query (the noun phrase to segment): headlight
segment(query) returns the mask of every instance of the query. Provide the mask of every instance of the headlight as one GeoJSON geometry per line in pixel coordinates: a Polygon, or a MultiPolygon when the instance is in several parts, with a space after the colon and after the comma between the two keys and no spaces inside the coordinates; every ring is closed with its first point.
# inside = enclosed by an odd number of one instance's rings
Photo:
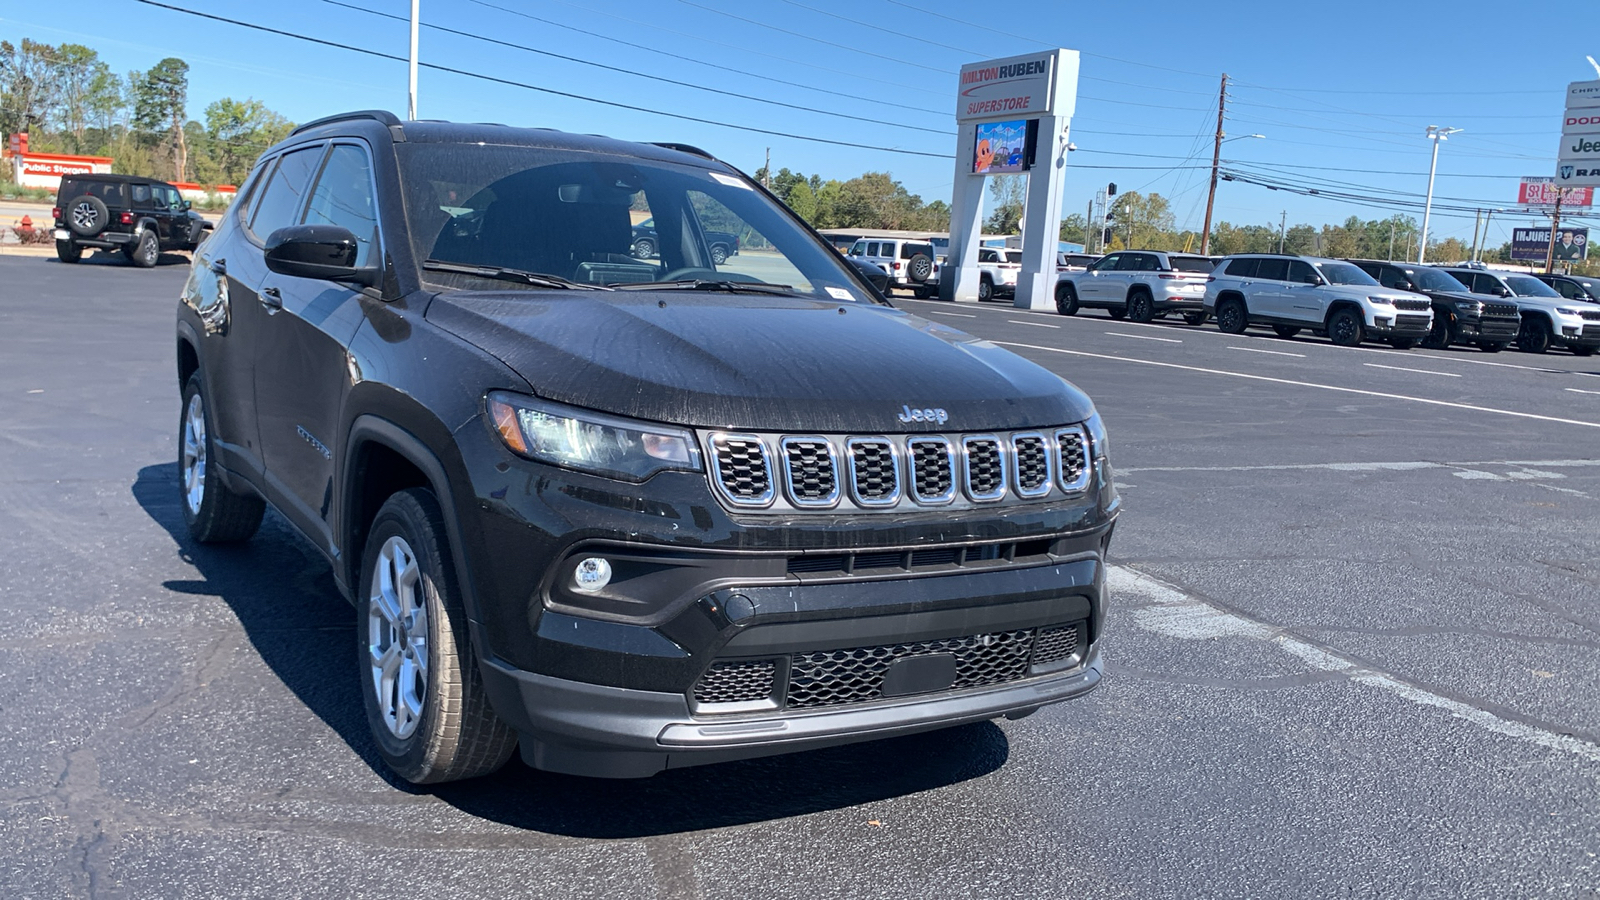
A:
{"type": "Polygon", "coordinates": [[[1481,313],[1483,306],[1482,302],[1474,301],[1458,301],[1456,304],[1458,310],[1464,313],[1476,314],[1481,313]]]}
{"type": "Polygon", "coordinates": [[[1102,419],[1096,412],[1086,420],[1085,427],[1089,436],[1093,458],[1100,459],[1109,459],[1109,444],[1108,435],[1102,419]]]}
{"type": "Polygon", "coordinates": [[[1561,315],[1573,317],[1581,317],[1581,310],[1574,308],[1558,308],[1554,311],[1561,315]]]}
{"type": "Polygon", "coordinates": [[[1384,305],[1392,305],[1394,301],[1390,298],[1378,296],[1369,296],[1369,301],[1375,304],[1384,305]]]}
{"type": "Polygon", "coordinates": [[[641,482],[663,470],[699,471],[701,467],[700,455],[690,431],[630,420],[503,392],[489,394],[487,404],[491,423],[508,448],[519,455],[542,462],[632,482],[641,482]]]}

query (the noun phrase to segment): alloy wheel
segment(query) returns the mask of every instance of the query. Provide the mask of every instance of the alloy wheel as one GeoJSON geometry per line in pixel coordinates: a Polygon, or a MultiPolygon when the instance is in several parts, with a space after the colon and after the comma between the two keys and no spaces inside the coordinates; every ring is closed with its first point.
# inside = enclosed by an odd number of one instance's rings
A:
{"type": "Polygon", "coordinates": [[[186,504],[191,515],[198,516],[203,502],[207,462],[206,439],[206,426],[203,399],[197,391],[191,397],[185,412],[183,429],[182,466],[181,474],[184,482],[186,504]]]}
{"type": "Polygon", "coordinates": [[[415,554],[405,540],[398,535],[389,537],[377,555],[368,604],[368,648],[371,688],[375,693],[383,723],[394,737],[404,740],[417,730],[426,703],[429,647],[427,611],[420,571],[415,554]]]}

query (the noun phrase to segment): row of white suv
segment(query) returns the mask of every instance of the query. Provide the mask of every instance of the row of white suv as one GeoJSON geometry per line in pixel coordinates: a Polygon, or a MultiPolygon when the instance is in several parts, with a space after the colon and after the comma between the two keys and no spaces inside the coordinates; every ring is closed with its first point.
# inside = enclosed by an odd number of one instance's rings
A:
{"type": "Polygon", "coordinates": [[[1240,334],[1250,325],[1269,325],[1282,337],[1291,337],[1304,329],[1323,330],[1336,345],[1355,346],[1370,338],[1386,341],[1396,348],[1407,349],[1421,344],[1433,327],[1433,302],[1426,296],[1385,287],[1356,265],[1339,260],[1271,254],[1243,254],[1222,259],[1207,280],[1203,299],[1204,316],[1214,316],[1222,332],[1240,334]]]}

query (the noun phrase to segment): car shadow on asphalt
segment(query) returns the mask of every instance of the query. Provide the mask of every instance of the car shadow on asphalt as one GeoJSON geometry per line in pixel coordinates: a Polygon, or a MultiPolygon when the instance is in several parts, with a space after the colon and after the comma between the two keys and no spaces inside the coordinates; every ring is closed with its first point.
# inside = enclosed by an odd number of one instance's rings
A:
{"type": "Polygon", "coordinates": [[[933,732],[772,757],[666,771],[646,780],[609,780],[574,777],[532,770],[516,757],[498,774],[465,782],[419,788],[396,778],[379,757],[368,730],[353,645],[354,611],[338,594],[329,567],[271,510],[256,537],[239,545],[200,545],[190,537],[183,518],[175,463],[140,468],[131,493],[144,511],[172,537],[179,556],[198,570],[198,580],[170,580],[162,586],[175,592],[221,598],[233,610],[256,652],[283,684],[353,750],[373,772],[400,792],[436,797],[473,816],[532,831],[582,838],[636,838],[747,824],[866,804],[953,785],[992,773],[1007,762],[1010,747],[1004,732],[992,722],[976,723],[933,732]]]}

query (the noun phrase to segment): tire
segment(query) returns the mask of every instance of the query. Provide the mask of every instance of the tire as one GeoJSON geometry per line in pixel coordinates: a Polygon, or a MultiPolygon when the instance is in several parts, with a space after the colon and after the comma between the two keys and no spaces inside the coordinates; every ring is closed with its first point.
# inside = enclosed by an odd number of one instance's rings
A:
{"type": "Polygon", "coordinates": [[[721,244],[715,244],[710,249],[711,262],[715,265],[721,265],[725,263],[730,254],[727,247],[721,244]]]}
{"type": "Polygon", "coordinates": [[[55,243],[58,260],[64,263],[77,263],[81,258],[84,249],[71,240],[57,240],[55,243]]]}
{"type": "Polygon", "coordinates": [[[1056,298],[1058,313],[1064,316],[1073,316],[1078,312],[1080,307],[1075,288],[1072,284],[1059,284],[1056,290],[1056,298]]]}
{"type": "Polygon", "coordinates": [[[1126,305],[1120,308],[1111,308],[1107,310],[1111,318],[1118,320],[1122,320],[1128,318],[1128,309],[1126,305]]]}
{"type": "Polygon", "coordinates": [[[1506,349],[1509,344],[1502,342],[1485,342],[1478,345],[1483,352],[1490,353],[1497,353],[1506,349]]]}
{"type": "Polygon", "coordinates": [[[1183,314],[1183,319],[1185,323],[1191,326],[1202,326],[1206,321],[1207,315],[1203,312],[1196,312],[1192,313],[1187,313],[1183,314]]]}
{"type": "Polygon", "coordinates": [[[1217,308],[1216,319],[1219,330],[1225,333],[1234,334],[1242,334],[1248,326],[1248,316],[1243,302],[1237,299],[1228,299],[1221,302],[1217,308]]]}
{"type": "Polygon", "coordinates": [[[1126,308],[1126,314],[1130,320],[1140,323],[1149,323],[1155,318],[1152,299],[1148,294],[1141,291],[1128,297],[1126,308]]]}
{"type": "Polygon", "coordinates": [[[656,251],[655,241],[649,237],[644,237],[637,240],[632,244],[631,251],[631,255],[638,259],[648,259],[655,255],[656,251]]]}
{"type": "Polygon", "coordinates": [[[980,276],[980,282],[978,296],[979,302],[986,302],[992,299],[994,295],[994,290],[993,283],[987,275],[980,276]]]}
{"type": "Polygon", "coordinates": [[[1334,312],[1328,321],[1328,337],[1337,345],[1349,347],[1357,346],[1363,342],[1365,335],[1364,323],[1359,312],[1349,308],[1342,308],[1334,312]]]}
{"type": "Polygon", "coordinates": [[[381,756],[396,774],[414,785],[439,783],[489,775],[504,766],[516,746],[516,735],[490,708],[469,634],[467,618],[455,579],[442,512],[431,491],[415,487],[392,495],[374,516],[363,555],[357,621],[361,690],[368,723],[381,756]]]}
{"type": "Polygon", "coordinates": [[[933,294],[932,289],[919,286],[913,290],[914,297],[917,299],[922,300],[930,299],[933,294]]]}
{"type": "Polygon", "coordinates": [[[1421,345],[1422,339],[1416,338],[1412,338],[1398,339],[1389,340],[1391,347],[1398,350],[1411,350],[1421,345]]]}
{"type": "Polygon", "coordinates": [[[1592,346],[1569,346],[1568,348],[1574,355],[1582,357],[1589,357],[1595,354],[1597,348],[1592,346]]]}
{"type": "Polygon", "coordinates": [[[191,536],[199,543],[228,543],[246,540],[256,532],[263,518],[265,504],[258,496],[233,492],[223,483],[217,469],[208,463],[216,458],[210,429],[209,400],[198,372],[190,377],[183,390],[179,426],[179,448],[178,473],[184,519],[191,536]]]}
{"type": "Polygon", "coordinates": [[[1427,337],[1422,341],[1422,345],[1431,349],[1445,350],[1458,340],[1459,328],[1452,316],[1436,314],[1430,331],[1427,337]]]}
{"type": "Polygon", "coordinates": [[[925,283],[931,277],[933,270],[933,262],[929,256],[919,253],[914,255],[907,264],[907,270],[908,278],[913,282],[918,284],[925,283]]]}
{"type": "Polygon", "coordinates": [[[1280,338],[1289,339],[1295,337],[1302,329],[1298,327],[1279,325],[1274,325],[1273,330],[1280,338]]]}
{"type": "Polygon", "coordinates": [[[141,231],[137,243],[130,245],[124,245],[123,251],[127,260],[137,267],[146,268],[154,267],[159,262],[160,252],[158,239],[152,231],[146,229],[141,231]]]}
{"type": "Polygon", "coordinates": [[[1548,322],[1542,318],[1530,317],[1522,320],[1521,329],[1516,340],[1517,348],[1526,353],[1542,354],[1547,353],[1551,345],[1551,335],[1548,322]]]}
{"type": "Polygon", "coordinates": [[[64,207],[66,221],[70,230],[81,237],[91,237],[102,232],[109,222],[109,212],[106,205],[100,198],[89,195],[82,195],[68,202],[64,207]]]}

